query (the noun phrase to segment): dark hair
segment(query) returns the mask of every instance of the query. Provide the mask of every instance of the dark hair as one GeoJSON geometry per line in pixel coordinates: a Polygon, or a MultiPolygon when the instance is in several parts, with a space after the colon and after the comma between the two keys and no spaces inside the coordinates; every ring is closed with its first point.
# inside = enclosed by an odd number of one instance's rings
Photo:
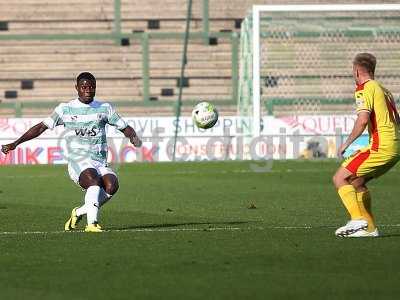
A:
{"type": "Polygon", "coordinates": [[[361,67],[371,75],[374,75],[377,61],[375,56],[369,53],[360,53],[356,55],[353,61],[353,64],[361,67]]]}
{"type": "Polygon", "coordinates": [[[96,83],[96,79],[95,79],[94,75],[88,72],[83,72],[79,74],[77,78],[77,83],[78,85],[80,81],[85,79],[90,81],[94,83],[96,83]]]}

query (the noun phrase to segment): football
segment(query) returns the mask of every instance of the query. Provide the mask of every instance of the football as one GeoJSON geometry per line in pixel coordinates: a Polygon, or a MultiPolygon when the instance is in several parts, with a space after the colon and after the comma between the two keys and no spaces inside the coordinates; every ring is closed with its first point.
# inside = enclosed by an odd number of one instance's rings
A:
{"type": "Polygon", "coordinates": [[[213,127],[216,123],[218,120],[218,113],[215,107],[211,103],[205,102],[199,102],[194,108],[192,112],[192,116],[193,120],[197,127],[204,129],[208,129],[213,127]]]}

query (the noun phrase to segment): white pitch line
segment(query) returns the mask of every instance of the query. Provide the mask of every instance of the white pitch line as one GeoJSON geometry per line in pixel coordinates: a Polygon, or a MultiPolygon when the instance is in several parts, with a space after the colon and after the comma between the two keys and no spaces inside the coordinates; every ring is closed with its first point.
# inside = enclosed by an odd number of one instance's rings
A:
{"type": "MultiPolygon", "coordinates": [[[[162,232],[174,232],[193,231],[191,232],[198,231],[230,231],[241,230],[262,229],[260,228],[250,228],[228,227],[213,227],[211,228],[148,228],[126,229],[113,229],[103,231],[105,232],[162,232]]],[[[68,234],[71,232],[61,231],[48,231],[50,232],[42,231],[30,231],[20,232],[16,231],[14,232],[0,232],[0,235],[31,235],[54,234],[68,234]]],[[[74,232],[83,233],[83,230],[72,231],[74,232]]]]}
{"type": "MultiPolygon", "coordinates": [[[[125,229],[115,229],[105,230],[106,233],[113,232],[180,232],[219,231],[229,231],[252,230],[274,230],[278,229],[289,230],[301,230],[324,229],[330,229],[338,227],[336,226],[306,226],[268,226],[264,227],[260,226],[256,227],[222,227],[200,228],[147,228],[125,229]]],[[[71,232],[61,231],[19,231],[7,231],[5,232],[0,232],[0,235],[35,235],[58,234],[68,234],[71,232]]],[[[379,224],[378,227],[400,227],[400,224],[379,224]]],[[[83,233],[83,230],[78,230],[74,233],[83,233]]]]}

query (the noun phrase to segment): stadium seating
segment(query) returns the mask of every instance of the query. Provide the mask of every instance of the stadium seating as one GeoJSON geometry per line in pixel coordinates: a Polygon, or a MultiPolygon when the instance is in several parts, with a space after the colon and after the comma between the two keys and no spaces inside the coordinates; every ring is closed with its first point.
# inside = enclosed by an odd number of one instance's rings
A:
{"type": "MultiPolygon", "coordinates": [[[[186,1],[178,0],[165,0],[162,6],[155,0],[121,0],[121,29],[123,33],[136,33],[135,37],[117,43],[108,36],[94,38],[89,35],[98,34],[108,35],[114,31],[114,1],[90,0],[83,2],[76,0],[12,0],[0,3],[0,38],[17,34],[23,35],[18,39],[0,39],[0,102],[5,104],[22,103],[24,115],[46,115],[55,103],[75,97],[74,79],[80,71],[92,71],[98,79],[98,97],[113,101],[125,111],[134,114],[171,114],[178,94],[178,84],[182,55],[182,40],[172,36],[168,38],[149,37],[149,104],[144,104],[143,68],[142,33],[168,33],[185,31],[186,1]],[[31,38],[36,34],[50,34],[54,36],[39,40],[31,38]],[[84,33],[88,35],[87,39],[77,39],[74,35],[84,33]],[[38,105],[44,101],[50,105],[38,105]],[[67,39],[65,33],[73,36],[67,39]]],[[[209,1],[210,32],[228,32],[223,38],[214,39],[208,43],[203,38],[191,39],[188,51],[188,63],[185,75],[188,79],[188,86],[184,88],[183,102],[189,104],[197,100],[211,100],[218,104],[225,113],[234,113],[236,99],[232,99],[232,46],[229,31],[239,32],[241,20],[246,16],[252,4],[265,4],[265,1],[245,0],[209,1]]],[[[269,60],[263,67],[264,94],[270,99],[281,97],[289,98],[298,97],[312,98],[322,93],[334,99],[351,97],[352,82],[348,75],[335,72],[335,66],[345,63],[341,57],[336,57],[330,43],[318,49],[312,43],[307,47],[304,38],[299,37],[298,43],[283,48],[270,43],[269,60]],[[337,93],[338,88],[329,85],[330,76],[343,76],[341,93],[337,93]],[[320,70],[321,78],[307,79],[310,63],[320,70]],[[312,53],[318,51],[317,55],[298,58],[299,53],[312,53]],[[320,88],[313,88],[317,82],[320,88]],[[315,63],[315,56],[320,59],[315,63]]],[[[190,32],[202,32],[203,9],[201,0],[194,0],[190,32]]],[[[398,49],[389,49],[383,44],[378,55],[393,55],[393,63],[399,62],[398,49]]],[[[0,113],[7,116],[16,112],[4,105],[0,113]]],[[[307,1],[297,0],[292,3],[311,3],[307,1]]],[[[327,21],[316,26],[330,26],[327,21]]],[[[190,111],[190,105],[184,108],[185,113],[190,111]]],[[[320,0],[314,2],[325,3],[330,1],[320,0]]],[[[287,3],[280,0],[273,4],[287,3]]],[[[397,92],[400,87],[393,85],[397,92]]],[[[345,47],[345,43],[338,45],[345,47]]]]}
{"type": "MultiPolygon", "coordinates": [[[[133,109],[137,112],[148,114],[148,105],[143,108],[143,89],[142,50],[140,38],[132,39],[124,47],[109,39],[81,40],[65,40],[56,38],[47,40],[0,40],[0,100],[4,103],[12,103],[18,101],[24,104],[29,103],[30,111],[35,112],[33,103],[61,101],[74,97],[73,80],[79,72],[85,70],[92,71],[98,79],[98,97],[119,103],[126,102],[123,110],[133,109]],[[33,80],[33,89],[21,89],[21,80],[33,80]],[[14,94],[5,96],[8,91],[17,92],[17,98],[14,94]]],[[[104,34],[111,33],[113,29],[113,1],[85,1],[84,5],[77,1],[72,1],[22,0],[14,3],[0,4],[0,21],[7,22],[8,30],[0,31],[1,35],[23,34],[27,35],[40,34],[104,34]],[[79,14],[75,13],[79,4],[79,14]]],[[[192,40],[189,46],[188,63],[185,73],[189,86],[184,89],[183,100],[208,100],[231,99],[231,47],[229,39],[218,39],[217,45],[206,45],[202,39],[192,40]]],[[[150,96],[153,104],[158,107],[158,103],[175,102],[178,94],[178,84],[182,55],[182,39],[154,39],[149,39],[150,96]]],[[[168,0],[164,9],[155,11],[154,7],[159,5],[157,1],[122,1],[121,21],[122,32],[182,32],[185,24],[186,8],[178,1],[168,0]],[[147,29],[151,20],[160,20],[160,29],[147,29]]],[[[202,31],[200,19],[201,8],[200,1],[194,1],[192,31],[202,31]]],[[[48,113],[38,109],[39,114],[48,113]]],[[[226,107],[231,111],[235,108],[226,107]]],[[[157,113],[157,108],[153,109],[157,113]]]]}

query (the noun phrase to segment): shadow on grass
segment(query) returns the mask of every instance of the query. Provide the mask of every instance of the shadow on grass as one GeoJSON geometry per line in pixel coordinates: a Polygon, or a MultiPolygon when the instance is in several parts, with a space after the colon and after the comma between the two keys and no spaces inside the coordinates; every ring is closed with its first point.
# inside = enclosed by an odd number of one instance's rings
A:
{"type": "Polygon", "coordinates": [[[189,226],[203,225],[207,225],[210,228],[215,227],[215,225],[220,226],[222,225],[227,226],[237,225],[250,224],[259,223],[256,221],[231,221],[227,222],[192,222],[176,223],[154,224],[138,225],[116,226],[111,226],[107,228],[110,230],[125,230],[134,229],[165,228],[171,228],[189,226]]]}
{"type": "Polygon", "coordinates": [[[392,233],[384,234],[384,233],[378,237],[376,238],[398,238],[400,237],[400,233],[392,233]]]}

